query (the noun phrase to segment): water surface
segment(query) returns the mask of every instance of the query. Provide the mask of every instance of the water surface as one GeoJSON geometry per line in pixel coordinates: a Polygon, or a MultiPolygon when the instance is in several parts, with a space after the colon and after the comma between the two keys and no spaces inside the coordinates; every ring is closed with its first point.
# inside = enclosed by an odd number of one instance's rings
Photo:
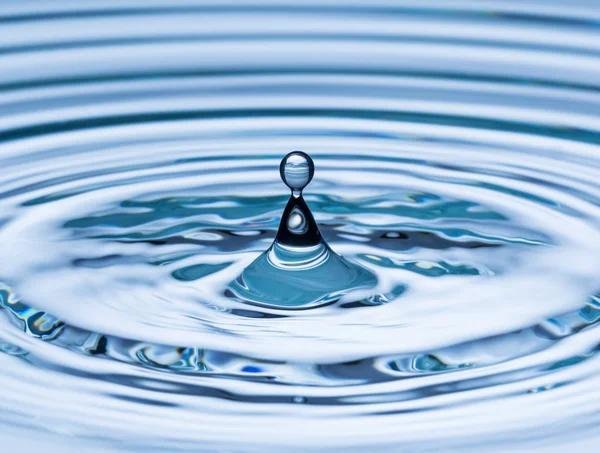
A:
{"type": "Polygon", "coordinates": [[[595,451],[600,419],[600,125],[600,3],[593,1],[521,1],[225,2],[163,0],[18,2],[9,0],[0,5],[0,420],[0,440],[13,451],[270,452],[532,452],[595,451]],[[273,243],[289,193],[278,172],[281,158],[294,148],[307,151],[316,163],[315,177],[303,195],[331,249],[377,278],[372,285],[305,309],[246,303],[228,296],[227,285],[273,243]]]}

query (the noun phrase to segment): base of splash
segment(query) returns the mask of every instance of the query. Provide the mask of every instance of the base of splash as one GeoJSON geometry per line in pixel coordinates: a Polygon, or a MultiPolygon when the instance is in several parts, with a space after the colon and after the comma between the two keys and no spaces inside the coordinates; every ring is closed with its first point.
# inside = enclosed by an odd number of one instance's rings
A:
{"type": "Polygon", "coordinates": [[[353,290],[373,288],[377,282],[376,276],[363,267],[353,263],[336,254],[324,243],[309,247],[289,247],[276,242],[253,262],[229,285],[227,294],[243,302],[255,305],[273,308],[303,309],[331,303],[353,290]]]}

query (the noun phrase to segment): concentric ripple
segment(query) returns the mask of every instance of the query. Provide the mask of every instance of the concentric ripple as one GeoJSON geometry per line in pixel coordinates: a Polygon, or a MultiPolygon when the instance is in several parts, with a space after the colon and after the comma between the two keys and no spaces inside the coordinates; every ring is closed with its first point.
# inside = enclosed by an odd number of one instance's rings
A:
{"type": "Polygon", "coordinates": [[[460,1],[290,2],[149,0],[58,2],[2,2],[0,13],[0,440],[13,451],[124,452],[475,452],[594,451],[600,435],[600,121],[600,3],[592,1],[460,1]],[[280,180],[279,165],[282,156],[299,148],[313,157],[317,171],[303,195],[331,249],[377,276],[376,287],[352,291],[329,303],[297,310],[244,302],[227,296],[227,285],[273,242],[289,192],[280,180]]]}

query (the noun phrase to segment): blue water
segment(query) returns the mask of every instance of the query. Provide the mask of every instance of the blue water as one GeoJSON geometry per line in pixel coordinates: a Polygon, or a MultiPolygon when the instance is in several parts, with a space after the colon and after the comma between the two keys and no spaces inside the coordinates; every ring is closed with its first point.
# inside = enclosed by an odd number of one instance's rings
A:
{"type": "Polygon", "coordinates": [[[238,453],[387,452],[525,453],[594,452],[600,439],[600,125],[600,1],[288,1],[101,0],[3,1],[0,5],[0,442],[9,452],[155,452],[238,453]],[[297,148],[312,155],[316,172],[298,205],[281,179],[280,159],[297,148]],[[297,240],[318,224],[319,238],[310,244],[297,240]],[[283,217],[288,241],[275,241],[283,217]]]}

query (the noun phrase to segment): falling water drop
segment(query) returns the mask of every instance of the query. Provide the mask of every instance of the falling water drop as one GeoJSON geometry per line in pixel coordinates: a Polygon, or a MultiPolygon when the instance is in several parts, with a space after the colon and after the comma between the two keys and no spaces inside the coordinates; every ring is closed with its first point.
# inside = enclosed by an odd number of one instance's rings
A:
{"type": "Polygon", "coordinates": [[[296,197],[300,195],[303,189],[309,184],[313,177],[314,173],[314,164],[312,158],[307,154],[301,151],[293,151],[283,158],[280,165],[280,174],[283,181],[292,191],[292,192],[296,197]]]}
{"type": "Polygon", "coordinates": [[[309,155],[301,151],[293,151],[283,158],[280,165],[280,174],[283,181],[293,192],[282,215],[282,219],[275,242],[285,246],[304,247],[320,245],[323,241],[318,226],[302,195],[302,191],[310,182],[314,175],[314,162],[309,155]]]}

